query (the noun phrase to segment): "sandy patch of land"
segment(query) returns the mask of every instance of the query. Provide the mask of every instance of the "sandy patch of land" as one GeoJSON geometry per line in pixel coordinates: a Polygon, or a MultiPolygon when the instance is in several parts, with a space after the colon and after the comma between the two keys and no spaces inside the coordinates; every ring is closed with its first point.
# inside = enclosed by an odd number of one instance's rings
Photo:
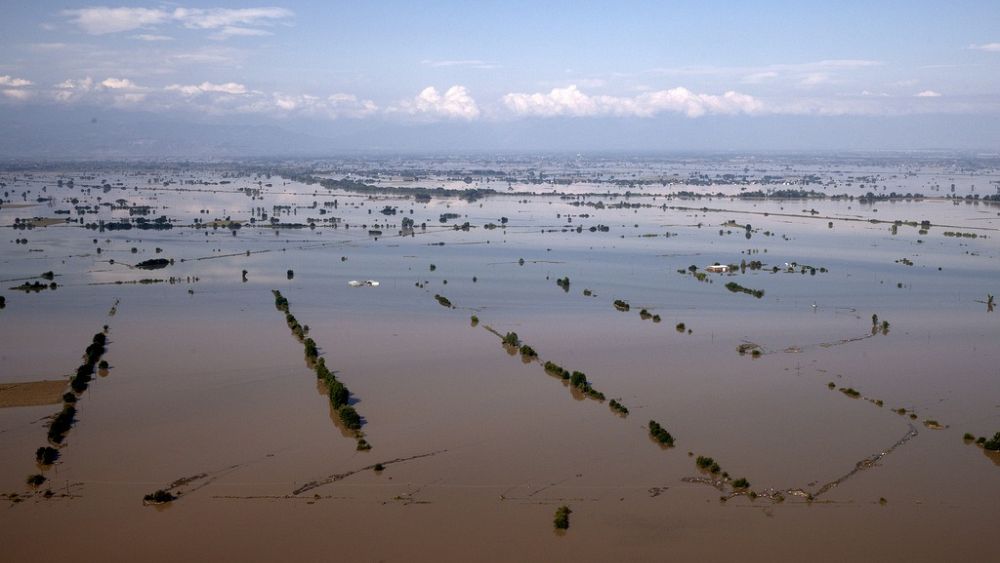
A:
{"type": "Polygon", "coordinates": [[[0,383],[0,408],[56,404],[60,402],[67,385],[66,380],[45,380],[41,381],[13,383],[0,383]]]}

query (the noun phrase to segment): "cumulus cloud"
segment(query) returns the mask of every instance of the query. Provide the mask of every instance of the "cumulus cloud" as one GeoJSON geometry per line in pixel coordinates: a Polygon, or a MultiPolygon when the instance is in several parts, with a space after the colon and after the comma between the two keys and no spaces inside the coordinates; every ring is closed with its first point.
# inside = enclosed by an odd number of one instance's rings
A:
{"type": "Polygon", "coordinates": [[[142,88],[128,79],[109,77],[100,83],[100,85],[107,89],[116,90],[138,90],[142,88]]]}
{"type": "Polygon", "coordinates": [[[931,90],[924,90],[914,95],[917,97],[928,98],[932,98],[941,97],[942,95],[941,93],[931,90]]]}
{"type": "Polygon", "coordinates": [[[973,50],[977,50],[989,52],[1000,52],[1000,42],[991,42],[993,43],[977,44],[971,44],[968,48],[973,50]]]}
{"type": "Polygon", "coordinates": [[[210,82],[204,82],[199,85],[182,85],[176,84],[165,87],[165,90],[179,92],[185,96],[196,96],[205,93],[219,93],[233,95],[242,95],[247,93],[248,89],[243,85],[238,83],[232,82],[221,84],[214,84],[210,82]]]}
{"type": "Polygon", "coordinates": [[[33,96],[33,91],[24,88],[33,84],[33,82],[27,79],[17,78],[7,75],[2,75],[0,78],[0,92],[7,98],[15,100],[26,100],[33,96]]]}
{"type": "Polygon", "coordinates": [[[75,79],[68,79],[55,85],[55,88],[60,89],[72,90],[76,89],[81,90],[90,90],[93,86],[93,79],[89,77],[85,77],[87,78],[74,80],[75,79]]]}
{"type": "Polygon", "coordinates": [[[88,99],[93,102],[109,101],[114,105],[129,105],[145,100],[148,96],[149,88],[141,86],[129,79],[125,78],[110,77],[98,82],[90,77],[79,79],[67,79],[42,92],[45,97],[64,103],[70,103],[88,99]]]}
{"type": "Polygon", "coordinates": [[[763,104],[751,96],[732,91],[728,91],[721,95],[699,94],[682,87],[643,93],[632,97],[606,96],[590,96],[580,91],[575,84],[564,88],[556,88],[547,93],[511,93],[504,96],[501,103],[516,116],[539,116],[544,117],[567,116],[575,117],[596,116],[651,117],[664,112],[681,113],[689,117],[698,117],[708,114],[753,114],[763,110],[763,104]]]}
{"type": "Polygon", "coordinates": [[[18,88],[33,85],[32,81],[24,79],[19,78],[15,78],[8,75],[2,75],[0,78],[0,87],[5,87],[18,88]]]}
{"type": "Polygon", "coordinates": [[[389,108],[390,113],[403,113],[415,116],[434,119],[438,118],[472,120],[477,119],[480,115],[480,108],[464,86],[454,85],[442,94],[433,86],[425,88],[411,100],[407,100],[389,108]]]}
{"type": "MultiPolygon", "coordinates": [[[[63,10],[61,14],[87,34],[101,35],[154,27],[170,23],[179,24],[187,29],[218,30],[212,37],[222,39],[237,36],[270,35],[269,31],[259,29],[290,18],[295,14],[288,9],[276,7],[244,8],[219,8],[205,9],[180,7],[170,10],[160,8],[106,7],[102,6],[63,10]]],[[[143,40],[162,40],[164,36],[149,34],[133,36],[143,40]]]]}

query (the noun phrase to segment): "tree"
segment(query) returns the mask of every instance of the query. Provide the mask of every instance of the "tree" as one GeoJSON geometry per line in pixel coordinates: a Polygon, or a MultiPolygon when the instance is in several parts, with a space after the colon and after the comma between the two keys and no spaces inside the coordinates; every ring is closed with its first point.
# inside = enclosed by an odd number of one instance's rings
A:
{"type": "Polygon", "coordinates": [[[337,409],[338,416],[346,428],[356,430],[361,429],[361,418],[354,408],[348,405],[343,405],[337,409]]]}

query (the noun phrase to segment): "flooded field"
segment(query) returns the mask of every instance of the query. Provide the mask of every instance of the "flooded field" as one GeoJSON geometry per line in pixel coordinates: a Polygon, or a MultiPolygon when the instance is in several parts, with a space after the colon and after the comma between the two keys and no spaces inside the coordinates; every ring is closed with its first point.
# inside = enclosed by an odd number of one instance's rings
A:
{"type": "Polygon", "coordinates": [[[520,560],[989,560],[1000,511],[1000,443],[1000,318],[992,299],[1000,290],[1000,173],[995,166],[942,160],[536,159],[475,161],[452,158],[261,164],[93,164],[11,167],[0,172],[0,297],[0,484],[4,559],[164,560],[193,559],[520,560]],[[44,383],[49,395],[6,399],[7,389],[44,383]],[[555,529],[552,520],[561,506],[569,507],[568,530],[555,529]],[[52,400],[52,380],[66,380],[63,398],[52,400]]]}

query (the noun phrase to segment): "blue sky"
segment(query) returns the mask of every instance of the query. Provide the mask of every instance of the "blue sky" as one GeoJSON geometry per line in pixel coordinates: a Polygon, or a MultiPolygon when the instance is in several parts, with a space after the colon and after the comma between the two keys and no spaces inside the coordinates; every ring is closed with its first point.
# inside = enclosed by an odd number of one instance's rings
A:
{"type": "MultiPolygon", "coordinates": [[[[727,121],[726,128],[745,124],[763,132],[762,145],[779,146],[778,124],[797,120],[814,127],[852,123],[898,120],[901,135],[912,135],[912,123],[992,122],[1000,116],[1000,3],[996,2],[443,2],[193,2],[102,4],[68,2],[8,2],[0,19],[0,115],[53,106],[62,111],[106,111],[187,119],[268,122],[321,134],[324,128],[362,130],[367,122],[389,133],[395,127],[481,131],[540,127],[589,131],[597,121],[614,137],[637,132],[655,137],[657,128],[691,130],[701,121],[727,121]]],[[[972,127],[962,145],[995,148],[996,137],[972,127]]]]}

